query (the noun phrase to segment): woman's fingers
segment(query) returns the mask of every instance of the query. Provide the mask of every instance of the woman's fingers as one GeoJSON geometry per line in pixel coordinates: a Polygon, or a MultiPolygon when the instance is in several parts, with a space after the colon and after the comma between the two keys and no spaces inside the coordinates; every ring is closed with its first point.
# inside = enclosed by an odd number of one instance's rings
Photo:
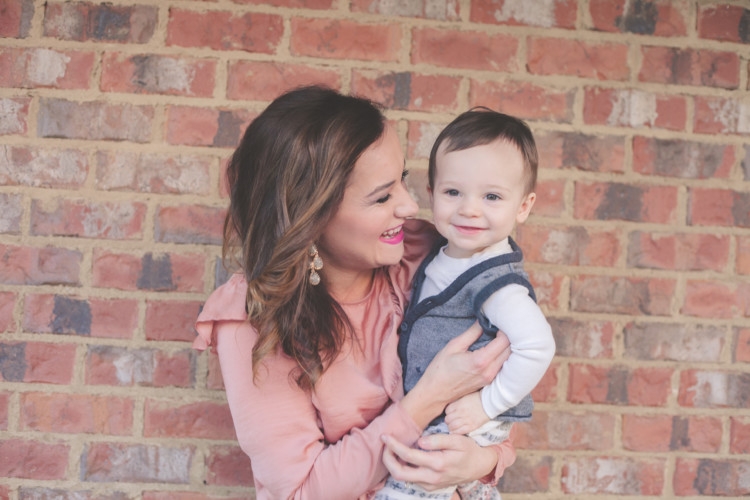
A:
{"type": "Polygon", "coordinates": [[[444,349],[451,352],[460,352],[465,351],[478,339],[482,332],[482,328],[476,320],[469,329],[449,341],[444,349]]]}

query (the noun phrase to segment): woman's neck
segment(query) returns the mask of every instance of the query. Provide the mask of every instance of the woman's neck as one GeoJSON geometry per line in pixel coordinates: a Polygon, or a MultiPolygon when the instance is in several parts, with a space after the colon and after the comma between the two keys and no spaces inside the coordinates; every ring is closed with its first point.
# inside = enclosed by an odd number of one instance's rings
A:
{"type": "Polygon", "coordinates": [[[332,297],[338,302],[342,304],[358,302],[366,297],[371,289],[375,270],[368,270],[359,272],[331,272],[326,274],[326,285],[332,297]]]}

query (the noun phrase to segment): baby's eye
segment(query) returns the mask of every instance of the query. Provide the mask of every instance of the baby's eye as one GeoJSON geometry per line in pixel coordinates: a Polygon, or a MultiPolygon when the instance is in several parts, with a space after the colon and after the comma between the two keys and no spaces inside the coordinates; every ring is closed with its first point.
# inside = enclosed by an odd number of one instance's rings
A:
{"type": "Polygon", "coordinates": [[[454,196],[458,196],[459,194],[458,190],[454,189],[447,189],[445,192],[447,195],[452,197],[454,196]]]}
{"type": "Polygon", "coordinates": [[[486,199],[489,201],[496,201],[501,200],[501,197],[499,195],[492,193],[490,193],[486,195],[486,199]]]}

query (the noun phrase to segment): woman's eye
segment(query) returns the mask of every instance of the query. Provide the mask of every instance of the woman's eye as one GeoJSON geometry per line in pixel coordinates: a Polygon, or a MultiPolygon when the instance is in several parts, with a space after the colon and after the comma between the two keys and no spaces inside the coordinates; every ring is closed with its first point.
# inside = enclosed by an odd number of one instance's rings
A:
{"type": "Polygon", "coordinates": [[[405,181],[409,174],[409,170],[405,169],[404,169],[402,173],[401,178],[402,182],[405,181]]]}
{"type": "Polygon", "coordinates": [[[391,198],[391,194],[388,194],[376,200],[376,203],[380,204],[384,204],[385,203],[391,198]]]}

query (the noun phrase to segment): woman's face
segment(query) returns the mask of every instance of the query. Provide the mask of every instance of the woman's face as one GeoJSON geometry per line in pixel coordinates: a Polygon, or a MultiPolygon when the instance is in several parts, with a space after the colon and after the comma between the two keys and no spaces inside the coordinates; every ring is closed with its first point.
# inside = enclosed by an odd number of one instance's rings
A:
{"type": "Polygon", "coordinates": [[[383,136],[362,153],[354,167],[345,190],[343,199],[335,214],[318,241],[318,248],[325,265],[320,275],[330,283],[339,276],[357,274],[383,266],[399,263],[404,251],[402,227],[405,219],[416,215],[419,208],[406,189],[405,182],[404,158],[399,140],[395,131],[387,125],[383,136]]]}

